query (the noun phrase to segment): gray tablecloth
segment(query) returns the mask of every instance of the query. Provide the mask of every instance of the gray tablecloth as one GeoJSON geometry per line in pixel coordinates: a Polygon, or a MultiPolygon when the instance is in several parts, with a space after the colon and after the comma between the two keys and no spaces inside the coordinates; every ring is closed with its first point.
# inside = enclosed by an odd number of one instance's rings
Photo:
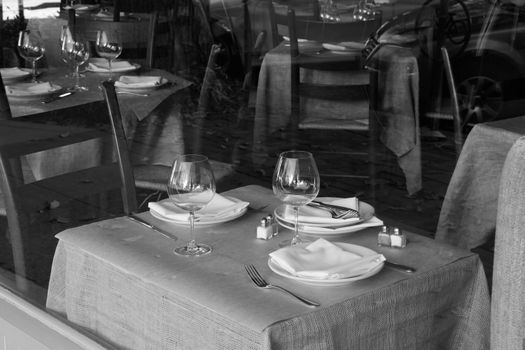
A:
{"type": "MultiPolygon", "coordinates": [[[[378,70],[377,112],[372,117],[377,119],[379,125],[381,141],[394,153],[405,175],[407,192],[412,195],[422,188],[421,156],[419,128],[419,78],[417,60],[411,50],[389,47],[384,47],[378,51],[374,67],[378,70]]],[[[290,82],[290,59],[287,46],[283,43],[265,55],[260,72],[257,91],[254,131],[254,163],[259,164],[265,159],[265,155],[271,147],[268,143],[270,134],[288,125],[291,113],[290,82]]],[[[301,113],[313,113],[319,115],[343,114],[351,118],[352,105],[349,97],[349,103],[336,103],[330,101],[322,103],[318,100],[308,99],[301,113]]],[[[348,83],[356,76],[351,72],[310,72],[303,79],[327,84],[348,83]]]]}
{"type": "Polygon", "coordinates": [[[123,349],[359,349],[488,349],[489,301],[486,279],[478,257],[470,252],[409,233],[410,243],[406,249],[377,248],[377,228],[354,233],[336,240],[363,245],[382,252],[388,259],[417,267],[418,271],[412,275],[386,267],[375,276],[343,286],[333,287],[312,286],[277,276],[267,267],[268,253],[278,248],[280,242],[290,238],[290,231],[283,230],[277,238],[267,241],[256,239],[256,226],[261,218],[279,204],[270,190],[257,186],[247,186],[227,192],[231,196],[250,201],[250,209],[243,217],[231,222],[197,229],[197,239],[213,246],[213,253],[195,259],[176,256],[172,252],[173,246],[182,245],[188,236],[188,228],[156,220],[147,212],[141,216],[180,237],[175,243],[146,228],[125,218],[118,218],[68,230],[57,235],[59,242],[54,259],[48,293],[47,308],[123,349]],[[253,263],[269,281],[321,302],[321,308],[309,308],[279,291],[257,289],[244,271],[243,264],[253,263]]]}
{"type": "Polygon", "coordinates": [[[504,120],[476,125],[469,134],[466,140],[454,171],[445,196],[440,214],[436,235],[436,239],[469,249],[476,247],[486,242],[494,236],[496,225],[497,203],[501,173],[506,156],[511,147],[517,139],[525,134],[525,117],[517,117],[504,120]]]}

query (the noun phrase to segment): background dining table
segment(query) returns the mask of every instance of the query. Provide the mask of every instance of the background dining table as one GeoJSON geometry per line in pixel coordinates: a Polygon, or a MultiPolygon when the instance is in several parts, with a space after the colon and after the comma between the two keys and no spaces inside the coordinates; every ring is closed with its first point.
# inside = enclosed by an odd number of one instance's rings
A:
{"type": "Polygon", "coordinates": [[[59,241],[54,258],[47,299],[47,310],[120,348],[147,349],[152,348],[261,349],[419,349],[488,349],[490,303],[485,275],[477,255],[465,250],[415,234],[408,233],[409,244],[403,249],[377,247],[377,227],[333,238],[338,241],[361,245],[383,253],[388,260],[416,267],[417,271],[412,274],[385,266],[377,275],[340,286],[318,286],[306,284],[274,274],[268,266],[268,254],[278,249],[281,242],[290,238],[291,231],[282,229],[277,237],[269,240],[256,239],[256,227],[261,219],[281,204],[266,187],[251,185],[232,190],[222,194],[250,202],[248,211],[241,217],[230,222],[197,227],[197,240],[213,246],[211,254],[195,258],[177,256],[172,253],[174,246],[184,244],[189,232],[188,227],[158,220],[146,212],[141,217],[178,237],[175,242],[125,217],[116,218],[67,230],[56,235],[59,241]],[[322,304],[317,308],[308,307],[280,291],[256,288],[244,270],[244,264],[254,264],[266,279],[322,304]]]}
{"type": "Polygon", "coordinates": [[[525,134],[525,116],[474,125],[466,139],[447,189],[440,214],[435,239],[461,247],[471,249],[479,246],[493,239],[496,227],[497,209],[501,172],[508,152],[517,139],[525,134]]]}
{"type": "MultiPolygon", "coordinates": [[[[370,118],[375,118],[380,139],[389,150],[393,152],[405,176],[407,193],[413,194],[422,189],[421,151],[419,124],[419,76],[417,59],[412,49],[389,46],[383,46],[369,63],[371,78],[376,82],[370,86],[376,89],[377,101],[371,100],[370,118]]],[[[253,157],[255,165],[264,162],[270,149],[269,140],[272,133],[287,127],[291,114],[291,98],[290,85],[291,69],[289,47],[284,40],[280,45],[271,50],[265,55],[259,75],[256,99],[256,108],[253,133],[253,157]]],[[[310,113],[329,116],[342,115],[351,120],[352,103],[350,95],[348,102],[339,102],[321,103],[314,99],[306,99],[302,112],[304,116],[310,113]]],[[[303,71],[303,80],[327,84],[349,83],[358,76],[352,71],[325,71],[321,72],[303,71]]],[[[340,59],[355,59],[355,53],[350,57],[326,50],[319,53],[332,60],[335,55],[340,59]]],[[[321,44],[317,43],[313,50],[322,49],[321,44]]],[[[311,44],[302,44],[305,49],[311,44]]]]}
{"type": "MultiPolygon", "coordinates": [[[[153,164],[171,166],[174,154],[184,153],[183,126],[180,101],[174,95],[192,84],[189,81],[163,70],[141,70],[137,72],[114,73],[113,77],[117,80],[122,75],[162,76],[170,81],[166,85],[148,92],[145,96],[126,93],[118,93],[119,104],[127,137],[129,141],[131,161],[134,165],[145,164],[153,164]]],[[[106,73],[97,73],[85,71],[79,82],[89,90],[76,92],[71,95],[45,104],[39,99],[8,98],[13,118],[67,125],[96,127],[102,124],[109,125],[106,106],[99,84],[110,76],[106,73]]],[[[37,179],[55,174],[65,168],[70,171],[90,164],[94,165],[100,162],[105,152],[101,143],[93,142],[75,146],[70,146],[66,149],[51,150],[26,157],[37,179]]],[[[73,78],[66,75],[71,72],[65,67],[57,67],[42,70],[38,80],[61,86],[65,89],[73,85],[73,78]]]]}

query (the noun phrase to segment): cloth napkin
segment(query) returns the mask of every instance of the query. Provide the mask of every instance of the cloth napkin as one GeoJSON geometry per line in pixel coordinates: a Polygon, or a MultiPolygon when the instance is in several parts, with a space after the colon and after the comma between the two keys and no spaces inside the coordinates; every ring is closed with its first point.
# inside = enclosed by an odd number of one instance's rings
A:
{"type": "MultiPolygon", "coordinates": [[[[107,60],[102,58],[93,58],[88,62],[88,67],[91,71],[98,72],[109,72],[109,65],[107,60]]],[[[112,69],[112,72],[127,71],[136,67],[128,61],[112,61],[111,65],[112,69]]]]}
{"type": "MultiPolygon", "coordinates": [[[[236,213],[247,207],[250,203],[242,201],[234,201],[219,194],[215,194],[215,195],[208,205],[202,209],[196,212],[196,216],[201,220],[219,219],[223,217],[227,217],[236,213]]],[[[158,202],[151,202],[147,205],[151,210],[168,219],[184,222],[189,220],[189,213],[186,211],[178,207],[169,198],[158,202]]]]}
{"type": "Polygon", "coordinates": [[[14,79],[24,77],[30,75],[30,73],[21,69],[17,67],[13,67],[11,68],[0,68],[0,73],[4,81],[5,80],[14,79]]]}
{"type": "MultiPolygon", "coordinates": [[[[299,210],[299,215],[298,219],[301,224],[306,224],[310,223],[331,225],[332,224],[349,224],[360,221],[360,218],[333,219],[331,215],[327,210],[315,208],[307,206],[302,206],[299,210]]],[[[324,202],[332,204],[357,210],[358,206],[358,199],[355,197],[351,197],[347,198],[341,198],[329,202],[322,200],[324,202]]],[[[283,213],[283,217],[286,221],[295,222],[295,215],[292,206],[285,206],[283,213]]]]}
{"type": "Polygon", "coordinates": [[[277,264],[289,273],[295,276],[314,279],[338,279],[354,277],[367,273],[386,260],[382,254],[374,254],[367,256],[362,256],[352,252],[346,251],[340,247],[324,239],[320,238],[319,239],[307,245],[292,246],[281,248],[269,254],[273,262],[277,264]]]}
{"type": "Polygon", "coordinates": [[[25,96],[41,94],[51,92],[55,90],[52,84],[48,82],[43,82],[41,83],[26,83],[11,85],[6,87],[6,91],[8,95],[19,96],[25,96]]]}
{"type": "Polygon", "coordinates": [[[119,80],[115,82],[115,87],[130,88],[143,88],[160,86],[162,81],[162,76],[130,76],[124,75],[119,78],[119,80]]]}

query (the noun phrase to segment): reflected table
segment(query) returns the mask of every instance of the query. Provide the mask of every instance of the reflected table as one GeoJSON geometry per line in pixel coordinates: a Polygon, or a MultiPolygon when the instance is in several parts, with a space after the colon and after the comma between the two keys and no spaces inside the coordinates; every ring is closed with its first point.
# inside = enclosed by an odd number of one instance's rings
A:
{"type": "Polygon", "coordinates": [[[211,254],[195,259],[173,255],[172,248],[188,238],[189,228],[154,219],[149,213],[141,213],[142,218],[179,237],[179,241],[174,242],[124,217],[117,218],[63,231],[57,235],[59,241],[54,258],[47,299],[48,310],[122,348],[145,349],[151,348],[210,349],[412,349],[430,348],[443,349],[488,349],[490,304],[485,276],[478,257],[473,253],[408,232],[410,242],[406,249],[382,248],[377,246],[377,227],[339,237],[338,241],[352,243],[378,250],[393,261],[417,267],[417,273],[411,274],[387,267],[372,277],[337,287],[313,286],[276,275],[268,267],[268,254],[278,248],[281,241],[289,239],[291,231],[283,230],[275,239],[256,240],[256,228],[261,218],[280,204],[269,189],[253,185],[228,191],[224,194],[250,202],[250,207],[245,215],[233,221],[197,229],[198,240],[211,245],[214,249],[211,254]],[[244,270],[244,264],[254,264],[265,278],[292,291],[321,303],[320,308],[311,308],[278,291],[256,288],[244,270]]]}
{"type": "Polygon", "coordinates": [[[508,152],[516,140],[525,134],[525,117],[517,117],[509,119],[479,124],[471,130],[465,142],[450,181],[443,203],[439,218],[436,239],[469,249],[477,247],[489,241],[495,234],[497,211],[497,202],[499,190],[501,172],[508,152]]]}
{"type": "MultiPolygon", "coordinates": [[[[421,154],[419,127],[419,77],[417,60],[412,51],[413,50],[386,46],[379,50],[373,62],[370,76],[355,75],[355,71],[329,71],[319,72],[303,71],[304,80],[313,82],[334,85],[347,83],[357,80],[362,83],[370,82],[372,93],[375,98],[370,98],[370,118],[377,126],[380,139],[397,158],[398,163],[405,175],[407,192],[413,194],[422,189],[421,154]]],[[[265,55],[260,71],[257,90],[253,148],[254,163],[260,165],[271,146],[268,144],[271,134],[287,127],[291,114],[291,103],[290,82],[291,70],[289,48],[284,42],[265,55]]],[[[348,103],[329,101],[322,103],[318,100],[308,99],[301,108],[303,114],[330,115],[341,115],[347,118],[352,118],[352,103],[350,95],[348,103]]],[[[326,58],[333,60],[355,59],[327,51],[321,51],[326,58]]]]}

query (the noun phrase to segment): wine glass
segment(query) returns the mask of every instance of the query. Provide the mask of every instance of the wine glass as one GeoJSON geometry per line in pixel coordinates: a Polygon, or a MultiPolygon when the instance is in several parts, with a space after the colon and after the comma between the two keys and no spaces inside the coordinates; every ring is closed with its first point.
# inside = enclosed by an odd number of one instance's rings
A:
{"type": "Polygon", "coordinates": [[[44,56],[45,49],[44,46],[43,41],[38,31],[27,30],[23,30],[19,32],[17,48],[19,53],[22,58],[31,63],[32,69],[32,82],[34,83],[38,82],[37,77],[36,62],[44,56]]]}
{"type": "Polygon", "coordinates": [[[179,247],[174,250],[175,254],[187,256],[199,256],[211,252],[212,248],[204,244],[197,244],[194,237],[194,232],[195,212],[205,207],[212,199],[216,193],[214,175],[207,157],[202,155],[194,154],[178,156],[174,161],[167,189],[169,197],[179,208],[189,212],[190,235],[190,239],[186,246],[179,247]]]}
{"type": "Polygon", "coordinates": [[[119,57],[122,52],[122,43],[118,31],[114,30],[97,30],[96,43],[95,47],[98,55],[103,58],[107,59],[108,63],[108,67],[110,76],[109,80],[112,80],[112,66],[111,68],[112,61],[119,57]]]}
{"type": "Polygon", "coordinates": [[[274,171],[272,185],[274,194],[283,202],[293,207],[295,218],[294,235],[291,241],[291,245],[302,243],[299,233],[298,226],[299,208],[307,204],[316,198],[319,192],[320,186],[320,177],[316,163],[311,153],[304,151],[296,151],[294,150],[281,153],[274,171]]]}
{"type": "Polygon", "coordinates": [[[61,53],[74,68],[73,78],[76,80],[73,87],[68,90],[71,91],[85,91],[89,88],[80,85],[80,78],[81,76],[79,70],[80,66],[85,63],[89,59],[90,55],[90,46],[88,41],[83,39],[80,37],[76,40],[73,36],[71,30],[65,30],[63,33],[62,44],[61,49],[61,53]]]}

